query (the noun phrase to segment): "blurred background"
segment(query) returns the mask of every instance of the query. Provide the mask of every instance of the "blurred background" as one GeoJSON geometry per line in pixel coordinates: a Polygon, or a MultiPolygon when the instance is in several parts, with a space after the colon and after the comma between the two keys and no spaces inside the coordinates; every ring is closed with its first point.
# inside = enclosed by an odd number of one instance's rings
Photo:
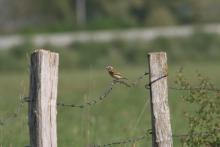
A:
{"type": "MultiPolygon", "coordinates": [[[[127,76],[131,81],[147,71],[147,52],[166,51],[168,55],[169,71],[169,85],[174,84],[176,72],[179,68],[183,68],[189,81],[196,84],[196,70],[209,78],[215,85],[220,87],[219,69],[220,57],[220,0],[214,0],[119,0],[110,0],[106,1],[100,0],[18,0],[0,0],[0,116],[3,120],[16,110],[19,96],[28,96],[29,74],[29,58],[34,49],[43,48],[60,53],[59,95],[58,100],[70,103],[80,103],[92,99],[103,92],[103,87],[107,86],[111,79],[105,70],[105,66],[112,65],[127,76]]],[[[86,110],[58,108],[58,146],[84,146],[95,143],[106,143],[131,136],[136,136],[151,126],[149,114],[150,110],[149,105],[143,105],[149,99],[149,93],[143,88],[148,78],[145,78],[135,90],[130,90],[122,86],[114,91],[106,101],[86,110]]],[[[29,144],[27,117],[27,106],[25,105],[19,117],[0,127],[0,146],[5,147],[24,146],[29,144]]],[[[182,93],[170,92],[169,100],[171,112],[172,129],[174,133],[186,133],[189,125],[184,117],[184,112],[193,108],[180,99],[182,93]]],[[[151,138],[136,144],[141,147],[151,144],[151,138]]],[[[181,141],[176,139],[173,146],[181,146],[181,141]]]]}

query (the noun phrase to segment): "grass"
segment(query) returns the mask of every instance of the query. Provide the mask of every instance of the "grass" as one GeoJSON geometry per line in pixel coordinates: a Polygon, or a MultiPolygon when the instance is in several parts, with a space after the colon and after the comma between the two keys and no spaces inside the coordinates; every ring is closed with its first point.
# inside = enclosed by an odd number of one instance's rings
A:
{"type": "MultiPolygon", "coordinates": [[[[151,128],[149,100],[149,92],[144,87],[144,86],[149,77],[146,77],[138,86],[133,89],[130,89],[122,85],[116,86],[107,98],[93,107],[85,108],[87,109],[67,108],[58,107],[58,146],[62,147],[75,146],[83,147],[89,144],[97,143],[98,144],[103,144],[134,136],[139,136],[143,134],[145,130],[151,128]]],[[[100,95],[105,89],[111,81],[111,79],[102,68],[98,69],[89,68],[88,70],[61,70],[59,74],[59,82],[58,101],[76,104],[84,102],[100,95]]],[[[28,73],[16,72],[18,73],[0,73],[0,117],[8,116],[15,110],[20,96],[28,96],[28,73]]],[[[21,112],[17,118],[9,120],[4,126],[0,126],[0,146],[7,147],[11,147],[24,146],[29,144],[28,131],[27,104],[25,104],[21,112]]],[[[176,71],[182,66],[184,67],[185,74],[191,82],[196,83],[195,71],[197,70],[204,75],[209,77],[211,81],[213,81],[216,87],[220,87],[220,78],[218,77],[220,73],[219,64],[207,63],[198,63],[190,64],[186,63],[181,65],[170,65],[169,70],[169,85],[173,85],[176,71]]],[[[180,97],[183,93],[180,91],[175,91],[169,90],[169,102],[171,115],[172,129],[175,134],[181,134],[187,132],[187,122],[184,116],[183,112],[193,110],[193,107],[183,101],[180,97]]],[[[134,79],[145,71],[145,67],[138,67],[126,66],[120,69],[130,79],[134,79]]],[[[136,146],[151,146],[151,138],[150,136],[145,140],[141,141],[136,144],[136,146]]],[[[179,139],[174,138],[174,146],[181,146],[179,139]]],[[[123,146],[131,147],[129,144],[123,146]]]]}

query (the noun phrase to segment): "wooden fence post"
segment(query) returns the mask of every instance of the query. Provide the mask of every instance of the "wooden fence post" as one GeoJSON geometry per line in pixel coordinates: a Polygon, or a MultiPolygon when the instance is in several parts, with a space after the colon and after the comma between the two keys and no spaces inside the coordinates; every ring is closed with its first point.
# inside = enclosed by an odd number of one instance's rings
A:
{"type": "Polygon", "coordinates": [[[30,143],[31,147],[57,147],[57,134],[56,117],[57,113],[56,109],[57,97],[58,73],[59,55],[56,53],[41,49],[34,52],[31,56],[30,78],[29,107],[29,121],[30,143]]]}
{"type": "Polygon", "coordinates": [[[151,100],[151,107],[152,127],[152,143],[153,147],[171,147],[173,146],[172,137],[172,133],[170,121],[170,115],[168,103],[168,92],[167,77],[168,73],[167,60],[167,56],[165,52],[158,52],[154,53],[150,53],[148,54],[149,66],[150,89],[150,93],[151,97],[150,102],[151,100]]]}

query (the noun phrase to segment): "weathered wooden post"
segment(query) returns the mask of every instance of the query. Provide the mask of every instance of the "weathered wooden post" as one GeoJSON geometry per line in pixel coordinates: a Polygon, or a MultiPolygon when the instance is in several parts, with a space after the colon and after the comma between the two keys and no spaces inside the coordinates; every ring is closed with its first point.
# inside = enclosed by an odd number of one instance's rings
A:
{"type": "Polygon", "coordinates": [[[157,52],[155,53],[150,53],[148,54],[149,66],[150,89],[151,99],[150,98],[151,103],[151,107],[152,125],[152,143],[153,147],[172,147],[173,145],[172,137],[172,133],[170,121],[170,115],[168,103],[168,92],[167,77],[168,73],[167,60],[167,56],[165,52],[157,52]]]}
{"type": "Polygon", "coordinates": [[[57,133],[56,118],[57,112],[56,108],[57,98],[58,73],[59,55],[56,53],[41,49],[35,51],[31,56],[30,79],[29,105],[29,121],[30,143],[30,147],[57,147],[57,133]]]}

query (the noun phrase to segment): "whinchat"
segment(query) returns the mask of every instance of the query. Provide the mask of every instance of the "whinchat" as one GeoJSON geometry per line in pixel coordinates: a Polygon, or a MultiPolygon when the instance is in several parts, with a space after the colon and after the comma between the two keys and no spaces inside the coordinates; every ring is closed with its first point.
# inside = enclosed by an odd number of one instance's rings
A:
{"type": "Polygon", "coordinates": [[[121,73],[117,72],[112,66],[107,66],[106,68],[111,77],[112,77],[117,80],[119,80],[126,79],[127,81],[127,78],[123,77],[121,73]]]}

